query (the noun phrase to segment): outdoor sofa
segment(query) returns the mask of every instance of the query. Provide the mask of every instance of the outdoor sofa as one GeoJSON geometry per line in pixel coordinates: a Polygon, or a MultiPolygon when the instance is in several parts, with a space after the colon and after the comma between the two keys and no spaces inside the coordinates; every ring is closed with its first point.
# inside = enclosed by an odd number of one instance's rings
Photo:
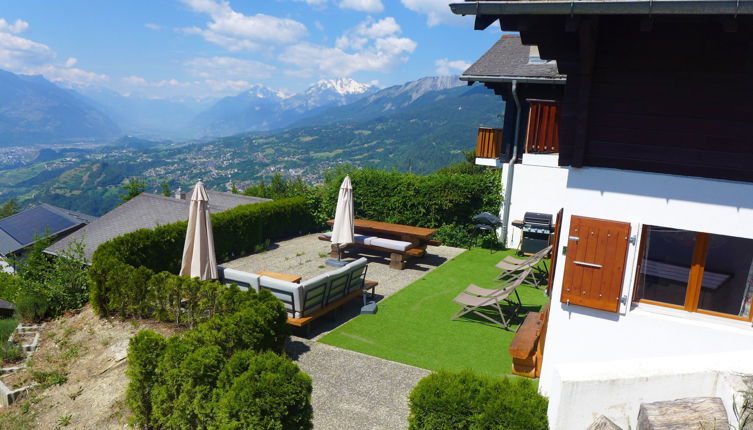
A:
{"type": "Polygon", "coordinates": [[[283,302],[288,314],[288,322],[293,325],[302,326],[319,316],[358,296],[362,295],[366,290],[371,289],[372,294],[377,283],[365,279],[367,268],[367,258],[360,258],[344,266],[299,283],[289,282],[266,276],[218,266],[220,281],[227,285],[235,283],[243,290],[251,288],[258,292],[262,289],[268,290],[283,302]]]}

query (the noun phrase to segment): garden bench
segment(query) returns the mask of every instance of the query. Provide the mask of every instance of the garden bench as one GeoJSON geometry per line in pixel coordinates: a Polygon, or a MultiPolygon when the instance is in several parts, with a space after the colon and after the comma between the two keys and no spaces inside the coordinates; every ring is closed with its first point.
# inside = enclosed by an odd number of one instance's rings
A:
{"type": "MultiPolygon", "coordinates": [[[[354,223],[354,229],[357,234],[354,235],[354,244],[345,244],[342,248],[356,247],[390,253],[390,268],[400,270],[404,269],[408,257],[424,257],[427,245],[439,246],[441,242],[430,238],[435,234],[436,230],[432,229],[366,220],[356,219],[354,223]]],[[[331,233],[326,233],[319,236],[319,240],[330,241],[331,233]]],[[[339,250],[333,244],[331,256],[336,257],[339,250]]],[[[333,226],[334,220],[329,220],[328,224],[333,226]]]]}
{"type": "Polygon", "coordinates": [[[512,373],[516,375],[532,378],[538,377],[540,373],[546,330],[549,307],[548,304],[544,312],[529,312],[524,321],[519,328],[509,347],[509,353],[512,358],[512,373]]]}

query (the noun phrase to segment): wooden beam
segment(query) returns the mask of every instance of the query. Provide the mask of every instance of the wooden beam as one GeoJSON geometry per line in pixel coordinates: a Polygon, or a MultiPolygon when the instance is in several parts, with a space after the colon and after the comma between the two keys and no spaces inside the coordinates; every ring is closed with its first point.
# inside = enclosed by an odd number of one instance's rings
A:
{"type": "Polygon", "coordinates": [[[596,43],[598,27],[598,17],[588,17],[582,19],[579,29],[579,51],[580,63],[578,80],[579,84],[576,108],[576,118],[574,142],[574,148],[571,163],[572,167],[582,167],[583,163],[588,136],[589,105],[590,97],[592,76],[595,60],[596,43]]]}

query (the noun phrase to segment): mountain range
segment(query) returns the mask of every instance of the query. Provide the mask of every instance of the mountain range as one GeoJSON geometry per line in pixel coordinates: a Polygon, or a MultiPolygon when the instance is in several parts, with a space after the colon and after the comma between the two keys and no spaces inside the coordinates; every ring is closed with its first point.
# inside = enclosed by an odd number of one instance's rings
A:
{"type": "Polygon", "coordinates": [[[264,131],[283,128],[302,118],[311,116],[329,107],[346,105],[376,91],[375,87],[345,78],[333,80],[320,80],[302,92],[290,95],[259,85],[235,96],[222,98],[206,111],[198,115],[193,122],[198,128],[198,134],[204,136],[224,136],[251,131],[264,131]]]}
{"type": "Polygon", "coordinates": [[[19,75],[0,70],[0,146],[73,143],[99,141],[105,141],[115,138],[121,134],[119,126],[105,113],[96,107],[84,97],[75,91],[64,89],[50,82],[41,76],[19,75]]]}
{"type": "MultiPolygon", "coordinates": [[[[349,104],[308,110],[309,115],[282,129],[241,133],[220,138],[184,142],[152,141],[136,137],[120,139],[106,146],[58,147],[53,150],[29,151],[25,157],[4,159],[0,152],[0,202],[12,197],[26,203],[43,202],[96,215],[104,213],[118,203],[122,184],[128,177],[140,177],[148,183],[147,191],[158,191],[160,182],[166,181],[173,189],[180,187],[187,189],[200,178],[212,189],[225,189],[231,182],[240,189],[276,174],[301,177],[308,182],[318,182],[326,170],[344,163],[417,173],[428,173],[464,159],[463,152],[475,147],[476,129],[480,126],[500,126],[504,105],[501,99],[483,86],[464,87],[456,78],[426,78],[376,91],[372,90],[349,104]]],[[[288,101],[293,96],[279,95],[288,101]]],[[[264,89],[259,89],[261,95],[268,94],[264,89]]]]}

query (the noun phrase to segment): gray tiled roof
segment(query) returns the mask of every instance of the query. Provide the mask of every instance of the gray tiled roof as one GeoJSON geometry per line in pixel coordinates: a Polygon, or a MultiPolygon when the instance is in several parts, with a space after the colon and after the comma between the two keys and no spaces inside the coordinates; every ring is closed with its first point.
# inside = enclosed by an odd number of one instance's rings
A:
{"type": "MultiPolygon", "coordinates": [[[[150,228],[175,222],[188,220],[190,193],[186,200],[147,193],[142,194],[117,207],[85,227],[61,240],[44,250],[51,254],[55,254],[67,248],[72,241],[83,241],[86,257],[90,262],[94,252],[99,245],[115,237],[143,228],[150,228]]],[[[209,201],[210,212],[215,213],[221,212],[241,205],[269,201],[265,199],[223,192],[207,190],[209,201]]]]}
{"type": "Polygon", "coordinates": [[[41,204],[0,220],[0,255],[7,255],[18,251],[34,243],[40,237],[46,234],[50,236],[57,236],[65,234],[79,228],[83,225],[87,224],[96,218],[88,215],[46,204],[41,204]]]}
{"type": "MultiPolygon", "coordinates": [[[[519,35],[504,35],[483,55],[461,75],[461,79],[468,80],[468,77],[507,77],[564,79],[565,75],[560,74],[555,61],[531,61],[531,47],[522,44],[519,35]]],[[[483,82],[483,78],[477,80],[483,82]]]]}

